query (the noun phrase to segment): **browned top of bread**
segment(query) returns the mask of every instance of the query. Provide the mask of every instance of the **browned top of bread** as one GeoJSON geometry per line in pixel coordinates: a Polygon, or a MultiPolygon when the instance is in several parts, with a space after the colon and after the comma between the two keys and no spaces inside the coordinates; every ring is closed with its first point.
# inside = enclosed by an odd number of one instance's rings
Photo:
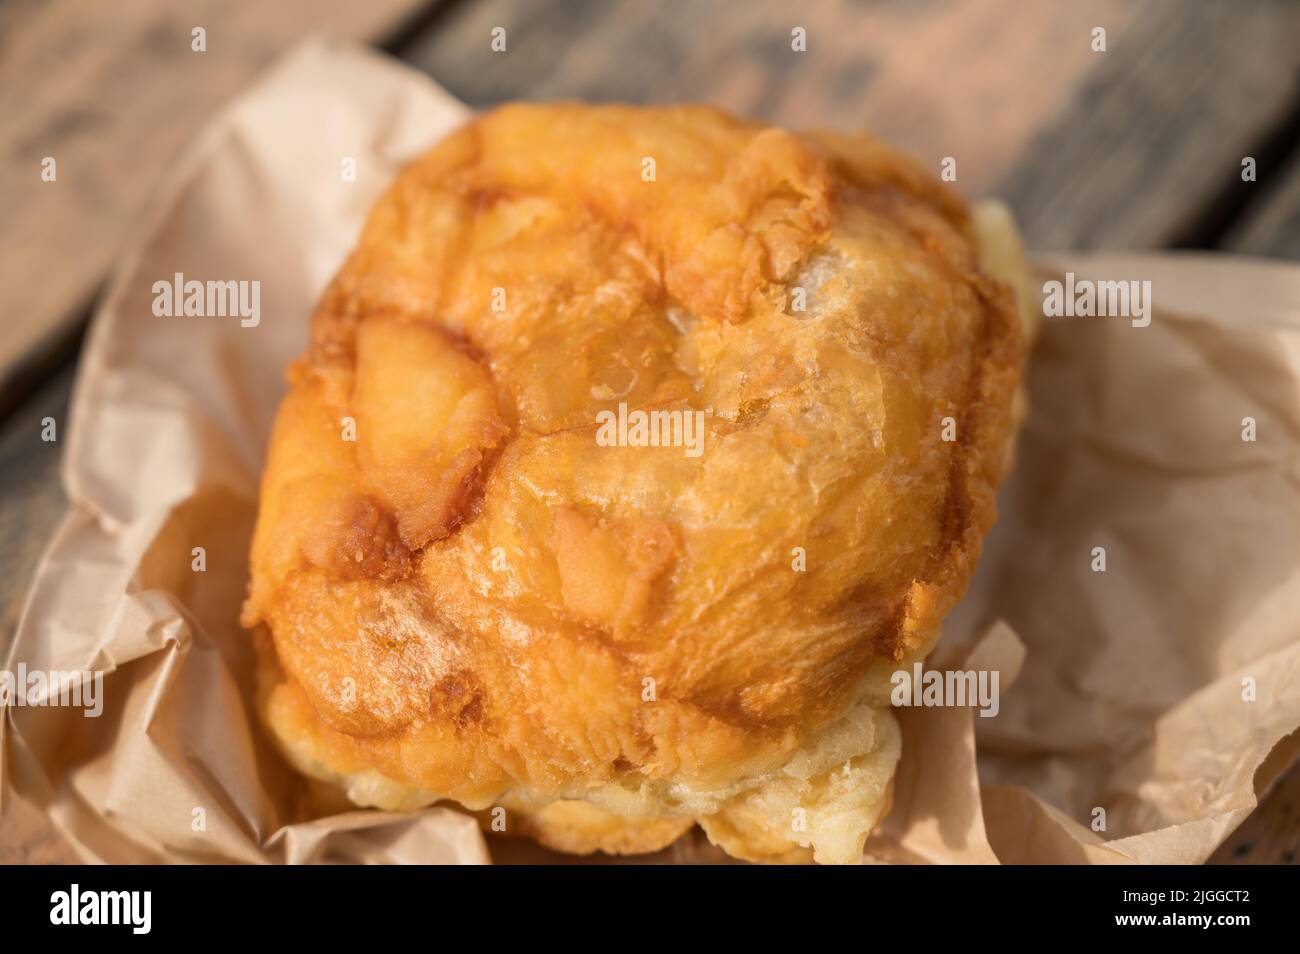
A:
{"type": "Polygon", "coordinates": [[[870,138],[798,134],[733,119],[713,109],[510,105],[474,121],[406,168],[373,210],[358,245],[319,303],[306,356],[294,363],[268,455],[244,624],[267,626],[295,704],[338,772],[370,767],[401,783],[477,804],[511,789],[578,798],[587,786],[650,779],[713,787],[774,766],[852,702],[869,667],[927,651],[943,615],[964,591],[993,513],[1023,350],[1010,292],[979,270],[964,204],[908,160],[870,138]],[[699,455],[686,446],[604,446],[601,413],[634,410],[703,413],[699,455]]]}

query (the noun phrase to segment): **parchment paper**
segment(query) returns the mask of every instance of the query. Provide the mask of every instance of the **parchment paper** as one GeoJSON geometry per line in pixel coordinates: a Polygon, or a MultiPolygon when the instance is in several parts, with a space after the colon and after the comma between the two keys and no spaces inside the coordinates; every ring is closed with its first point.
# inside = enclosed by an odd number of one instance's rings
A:
{"type": "MultiPolygon", "coordinates": [[[[408,815],[335,810],[274,753],[253,714],[251,641],[237,626],[263,454],[289,360],[302,352],[314,303],[357,235],[366,211],[399,167],[465,119],[468,112],[422,75],[364,49],[308,43],[214,121],[170,175],[99,308],[79,369],[62,475],[73,509],[43,560],[5,668],[104,671],[104,715],[88,720],[79,708],[7,708],[1,721],[3,799],[20,798],[47,812],[88,862],[403,862],[572,861],[523,841],[484,838],[470,816],[443,806],[408,815]],[[187,279],[260,280],[262,316],[256,328],[232,319],[155,317],[152,284],[181,272],[187,279]],[[344,159],[356,159],[356,182],[343,181],[344,159]],[[194,547],[204,547],[206,570],[192,570],[194,547]]],[[[892,814],[868,843],[868,862],[1201,862],[1214,850],[1300,751],[1300,343],[1300,267],[1213,259],[1129,256],[1107,259],[1063,258],[1044,265],[1107,278],[1155,278],[1156,317],[1147,329],[1108,319],[1044,320],[1029,379],[1032,410],[973,591],[950,619],[933,665],[1001,670],[1004,690],[996,719],[957,708],[899,710],[905,739],[892,814]],[[1090,569],[1094,546],[1107,549],[1106,572],[1090,569]],[[1256,419],[1257,441],[1240,439],[1245,416],[1256,419]],[[1255,701],[1243,700],[1243,678],[1254,679],[1255,701]]],[[[648,861],[726,861],[697,832],[648,861]]]]}

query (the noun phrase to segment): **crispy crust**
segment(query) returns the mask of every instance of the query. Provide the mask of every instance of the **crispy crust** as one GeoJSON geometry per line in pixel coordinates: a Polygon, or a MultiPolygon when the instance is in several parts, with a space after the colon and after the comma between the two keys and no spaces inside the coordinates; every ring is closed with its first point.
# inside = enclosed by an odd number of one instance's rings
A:
{"type": "Polygon", "coordinates": [[[1007,454],[1023,346],[1010,289],[980,270],[965,206],[908,161],[872,139],[795,135],[700,108],[508,106],[477,120],[407,168],[372,212],[359,244],[320,302],[307,355],[294,365],[269,450],[243,624],[264,629],[262,709],[274,734],[303,771],[348,785],[355,801],[392,807],[450,798],[476,810],[503,803],[544,841],[564,850],[638,850],[699,819],[726,850],[746,858],[847,860],[884,809],[898,745],[880,681],[896,663],[925,654],[973,572],[1007,454]],[[600,446],[597,415],[618,406],[704,414],[700,455],[675,447],[600,446]],[[769,815],[792,807],[812,811],[805,830],[769,815]],[[631,826],[548,803],[587,802],[631,826]],[[849,797],[835,770],[872,794],[849,797]],[[944,441],[944,418],[955,419],[956,440],[944,441]]]}

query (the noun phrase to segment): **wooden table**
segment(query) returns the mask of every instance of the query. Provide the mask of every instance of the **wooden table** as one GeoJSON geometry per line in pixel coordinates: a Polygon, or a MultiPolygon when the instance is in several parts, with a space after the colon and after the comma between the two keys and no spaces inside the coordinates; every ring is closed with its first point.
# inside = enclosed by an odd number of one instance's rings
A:
{"type": "MultiPolygon", "coordinates": [[[[157,180],[204,119],[285,49],[312,31],[367,39],[419,67],[475,108],[514,98],[708,102],[794,127],[869,128],[936,167],[944,156],[957,158],[957,187],[968,195],[999,194],[1012,205],[1033,250],[1189,247],[1300,259],[1300,4],[1284,1],[1109,0],[1086,4],[1036,0],[924,0],[873,4],[836,0],[665,3],[654,0],[413,0],[234,2],[48,0],[0,5],[0,209],[5,210],[0,249],[0,652],[14,630],[35,562],[66,506],[58,481],[59,445],[39,438],[43,417],[64,421],[80,338],[100,284],[157,180]],[[40,181],[41,161],[56,156],[59,187],[40,181]],[[507,53],[490,51],[492,29],[506,28],[507,53]],[[790,48],[795,27],[806,30],[806,52],[790,48]],[[1242,162],[1255,159],[1256,181],[1242,181],[1242,162]],[[205,30],[205,52],[192,50],[195,27],[205,30]],[[1105,51],[1094,49],[1097,28],[1105,29],[1105,51]]],[[[1300,836],[1300,769],[1287,776],[1213,859],[1217,862],[1295,863],[1300,836]]],[[[0,822],[0,862],[75,860],[46,821],[9,810],[0,822]]]]}

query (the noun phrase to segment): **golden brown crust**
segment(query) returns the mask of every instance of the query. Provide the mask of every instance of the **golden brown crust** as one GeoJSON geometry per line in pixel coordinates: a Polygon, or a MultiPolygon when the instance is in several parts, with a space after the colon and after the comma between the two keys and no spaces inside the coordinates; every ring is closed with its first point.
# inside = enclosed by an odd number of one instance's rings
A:
{"type": "MultiPolygon", "coordinates": [[[[509,833],[526,836],[553,850],[578,855],[590,855],[598,852],[613,855],[649,854],[669,846],[693,827],[693,819],[677,817],[651,817],[627,818],[583,800],[558,800],[542,806],[508,805],[514,828],[505,828],[509,833]]],[[[482,819],[485,830],[492,831],[490,817],[482,819]]]]}
{"type": "Polygon", "coordinates": [[[282,675],[263,695],[276,734],[311,740],[315,759],[339,776],[362,771],[478,809],[511,797],[537,806],[637,787],[647,816],[676,817],[667,790],[724,791],[779,770],[859,701],[867,671],[929,651],[943,616],[964,591],[988,528],[1007,447],[1022,347],[1009,289],[980,272],[964,205],[903,157],[867,138],[804,136],[734,120],[712,109],[512,105],[483,116],[407,167],[372,213],[357,247],[324,296],[276,425],[263,484],[244,625],[268,628],[282,675]],[[618,406],[704,415],[701,449],[600,445],[597,421],[618,406]],[[944,440],[944,418],[955,419],[956,440],[944,440]]]}

